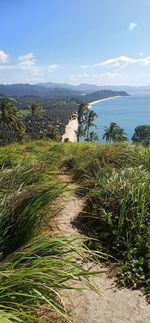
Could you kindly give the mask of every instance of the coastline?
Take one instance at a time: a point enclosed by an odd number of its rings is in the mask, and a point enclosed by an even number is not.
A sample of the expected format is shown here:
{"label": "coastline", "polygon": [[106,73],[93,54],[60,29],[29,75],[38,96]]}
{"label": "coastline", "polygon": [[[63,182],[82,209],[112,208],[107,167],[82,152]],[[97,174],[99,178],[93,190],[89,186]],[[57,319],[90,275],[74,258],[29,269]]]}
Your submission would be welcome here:
{"label": "coastline", "polygon": [[[78,128],[78,122],[77,118],[76,118],[69,120],[69,121],[65,128],[65,132],[62,137],[62,142],[63,142],[67,139],[71,142],[77,142],[76,132]],[[100,102],[113,99],[121,97],[119,96],[114,96],[112,97],[106,98],[98,100],[88,103],[88,108],[90,109],[95,105]]]}
{"label": "coastline", "polygon": [[118,98],[121,96],[114,96],[112,97],[106,98],[98,100],[88,103],[88,107],[89,109],[96,104],[101,102],[104,101]]}

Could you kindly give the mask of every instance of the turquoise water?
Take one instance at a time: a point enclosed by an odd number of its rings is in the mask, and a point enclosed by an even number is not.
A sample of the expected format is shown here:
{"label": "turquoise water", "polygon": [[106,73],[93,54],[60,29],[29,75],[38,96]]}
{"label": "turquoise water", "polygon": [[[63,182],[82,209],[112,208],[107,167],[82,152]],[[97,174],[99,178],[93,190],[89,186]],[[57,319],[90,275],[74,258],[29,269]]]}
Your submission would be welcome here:
{"label": "turquoise water", "polygon": [[124,128],[130,141],[134,131],[135,127],[139,125],[146,124],[150,124],[150,93],[146,95],[134,94],[129,95],[131,96],[115,98],[108,100],[100,102],[93,106],[92,110],[96,111],[97,117],[95,120],[95,124],[97,125],[97,129],[95,131],[97,132],[100,142],[104,142],[102,138],[104,131],[104,127],[106,126],[108,127],[111,122],[116,122],[120,127]]}

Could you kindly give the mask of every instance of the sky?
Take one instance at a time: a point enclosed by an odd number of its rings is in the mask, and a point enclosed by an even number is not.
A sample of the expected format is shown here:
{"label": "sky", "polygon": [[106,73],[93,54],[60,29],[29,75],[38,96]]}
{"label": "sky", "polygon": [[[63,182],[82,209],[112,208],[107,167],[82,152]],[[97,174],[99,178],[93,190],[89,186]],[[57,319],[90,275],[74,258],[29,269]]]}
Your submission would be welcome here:
{"label": "sky", "polygon": [[25,83],[54,82],[75,84],[86,83],[104,85],[150,85],[150,0],[0,0],[0,84]]}

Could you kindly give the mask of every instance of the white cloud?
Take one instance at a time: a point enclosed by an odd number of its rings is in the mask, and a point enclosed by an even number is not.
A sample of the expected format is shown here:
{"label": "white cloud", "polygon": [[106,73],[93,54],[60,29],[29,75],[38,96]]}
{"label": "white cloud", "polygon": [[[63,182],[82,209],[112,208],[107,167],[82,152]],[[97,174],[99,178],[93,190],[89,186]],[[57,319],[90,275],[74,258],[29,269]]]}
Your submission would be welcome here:
{"label": "white cloud", "polygon": [[137,27],[137,23],[133,22],[130,22],[128,26],[128,28],[131,32],[133,30]]}
{"label": "white cloud", "polygon": [[35,57],[33,53],[28,53],[28,54],[20,56],[18,58],[19,63],[18,64],[19,67],[24,70],[29,69],[31,69],[36,66],[36,61]]}
{"label": "white cloud", "polygon": [[91,76],[94,78],[98,78],[96,77],[101,78],[114,78],[117,74],[118,73],[105,72],[103,73],[96,73]]}
{"label": "white cloud", "polygon": [[148,57],[138,59],[132,58],[125,56],[119,56],[121,57],[112,58],[104,61],[98,64],[95,64],[95,66],[102,66],[119,67],[125,67],[129,65],[134,64],[149,65],[150,63],[150,56],[146,56]]}
{"label": "white cloud", "polygon": [[52,72],[58,68],[58,65],[56,64],[52,64],[48,66],[49,73],[50,72]]}
{"label": "white cloud", "polygon": [[[107,59],[96,64],[73,66],[67,65],[62,67],[61,65],[53,64],[44,64],[46,65],[39,64],[34,53],[30,52],[25,54],[18,57],[15,62],[7,63],[8,55],[4,58],[3,55],[3,63],[0,59],[0,83],[32,83],[52,81],[53,82],[69,82],[69,80],[72,84],[87,83],[103,85],[113,84],[111,85],[120,84],[130,84],[134,85],[141,84],[149,84],[150,74],[150,56],[145,57],[143,53],[139,51],[137,57],[120,56]],[[4,51],[0,51],[0,53]]]}
{"label": "white cloud", "polygon": [[96,65],[99,66],[110,66],[114,67],[125,66],[127,65],[136,63],[136,60],[132,58],[125,56],[119,56],[121,57],[112,58],[104,61]]}
{"label": "white cloud", "polygon": [[30,72],[31,77],[35,77],[36,78],[42,76],[43,76],[43,70],[42,66],[41,66],[36,63],[36,59],[33,53],[32,52],[18,57],[18,63],[16,64],[16,68],[19,72],[19,70],[23,70],[26,72],[24,73]]}
{"label": "white cloud", "polygon": [[18,57],[18,60],[16,64],[10,65],[0,65],[0,70],[13,70],[15,69],[19,71],[20,70],[25,70],[25,71],[29,70],[35,73],[36,75],[39,72],[40,68],[41,67],[36,64],[36,60],[33,53],[28,53],[30,54],[23,55]]}
{"label": "white cloud", "polygon": [[150,65],[150,56],[143,58],[136,61],[140,61],[138,62],[141,63],[143,65]]}
{"label": "white cloud", "polygon": [[103,73],[79,73],[70,75],[70,79],[75,82],[85,82],[85,81],[89,83],[98,82],[104,82],[102,81],[106,82],[108,81],[109,83],[109,80],[114,78],[118,75],[117,73],[105,72]]}
{"label": "white cloud", "polygon": [[0,63],[6,63],[8,60],[9,55],[2,50],[0,50]]}
{"label": "white cloud", "polygon": [[[45,65],[40,65],[38,64],[35,56],[34,53],[31,52],[26,54],[19,56],[14,64],[2,64],[2,62],[0,59],[0,83],[6,82],[8,83],[13,82],[11,83],[20,82],[26,83],[25,82],[33,83],[42,81],[49,80],[49,74],[50,72],[54,72],[58,67],[58,65],[57,64]],[[3,63],[4,61],[4,54],[3,56]],[[6,63],[6,59],[5,57],[5,61]]]}

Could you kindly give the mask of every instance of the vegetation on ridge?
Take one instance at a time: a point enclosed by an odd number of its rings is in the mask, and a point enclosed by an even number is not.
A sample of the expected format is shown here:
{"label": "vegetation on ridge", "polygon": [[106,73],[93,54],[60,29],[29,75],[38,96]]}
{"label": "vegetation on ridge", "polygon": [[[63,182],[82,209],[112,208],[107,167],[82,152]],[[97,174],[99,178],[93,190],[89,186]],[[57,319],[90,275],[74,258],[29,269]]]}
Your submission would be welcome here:
{"label": "vegetation on ridge", "polygon": [[132,138],[133,143],[139,143],[147,147],[149,147],[150,145],[150,125],[139,125],[139,126],[135,128],[135,130],[134,134]]}
{"label": "vegetation on ridge", "polygon": [[57,174],[61,171],[69,171],[78,185],[77,193],[85,197],[85,206],[76,224],[89,235],[88,246],[93,249],[104,252],[109,254],[119,267],[118,276],[120,284],[124,286],[144,287],[147,292],[149,288],[149,224],[150,204],[149,200],[150,186],[150,153],[149,149],[123,143],[108,145],[101,145],[87,142],[81,143],[56,143],[48,141],[35,141],[20,145],[18,144],[1,147],[0,152],[0,212],[0,285],[1,291],[0,295],[1,301],[0,318],[14,322],[44,322],[45,317],[62,316],[66,315],[65,310],[61,302],[59,291],[68,286],[67,281],[72,278],[76,280],[87,277],[89,275],[75,259],[75,253],[79,254],[81,258],[91,256],[85,248],[79,247],[75,241],[49,235],[45,237],[42,232],[42,224],[47,222],[47,217],[51,217],[51,207],[54,200],[64,192],[65,188],[57,178]]}
{"label": "vegetation on ridge", "polygon": [[149,275],[150,265],[149,251],[150,239],[149,241],[150,233],[150,203],[149,199],[150,191],[150,152],[147,148],[138,147],[124,143],[109,145],[86,144],[81,142],[78,146],[74,144],[67,147],[69,151],[69,155],[65,162],[66,169],[72,172],[74,180],[78,182],[80,186],[76,193],[85,196],[85,206],[83,210],[75,224],[88,235],[96,240],[89,240],[88,246],[97,250],[105,251],[116,259],[120,263],[118,275],[120,284],[124,286],[133,286],[135,287],[144,286],[148,292],[150,285]]}
{"label": "vegetation on ridge", "polygon": [[82,260],[89,255],[87,248],[82,247],[73,237],[67,238],[56,235],[48,230],[46,235],[45,227],[52,214],[51,209],[53,202],[67,189],[57,178],[63,154],[63,146],[54,143],[40,141],[20,145],[11,145],[1,148],[0,153],[0,164],[1,168],[0,175],[0,305],[0,322],[49,322],[61,317],[68,319],[67,312],[62,303],[60,293],[61,289],[73,288],[66,283],[70,280],[79,280],[83,279],[87,285],[92,287],[88,279],[88,272],[82,268],[81,262],[76,262],[75,254]]}

